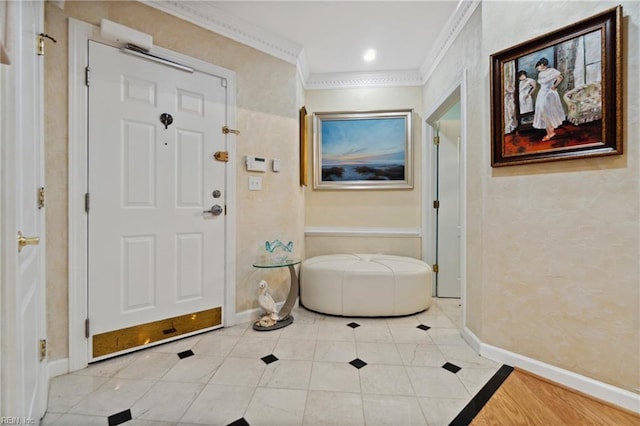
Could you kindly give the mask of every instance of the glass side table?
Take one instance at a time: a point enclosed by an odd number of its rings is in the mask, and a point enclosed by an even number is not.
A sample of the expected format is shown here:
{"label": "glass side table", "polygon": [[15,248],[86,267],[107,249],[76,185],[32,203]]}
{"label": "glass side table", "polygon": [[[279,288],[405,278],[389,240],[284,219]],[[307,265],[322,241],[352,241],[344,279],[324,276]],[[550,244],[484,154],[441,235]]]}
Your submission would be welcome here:
{"label": "glass side table", "polygon": [[274,325],[266,327],[261,326],[257,320],[253,325],[253,329],[259,331],[267,331],[282,328],[293,323],[294,318],[290,314],[299,292],[299,283],[297,274],[294,266],[300,264],[302,260],[293,258],[280,261],[273,261],[269,260],[254,262],[252,267],[266,269],[288,267],[290,275],[290,283],[288,295],[284,304],[278,315],[279,318]]}

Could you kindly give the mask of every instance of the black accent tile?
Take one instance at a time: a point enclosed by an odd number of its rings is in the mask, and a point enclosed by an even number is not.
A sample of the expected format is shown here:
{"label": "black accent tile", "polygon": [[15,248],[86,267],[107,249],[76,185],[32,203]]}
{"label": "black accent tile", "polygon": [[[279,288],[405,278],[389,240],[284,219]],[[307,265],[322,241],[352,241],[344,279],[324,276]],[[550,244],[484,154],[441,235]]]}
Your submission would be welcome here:
{"label": "black accent tile", "polygon": [[427,326],[423,324],[421,324],[416,327],[417,328],[418,328],[425,331],[429,330],[432,327]]}
{"label": "black accent tile", "polygon": [[276,361],[278,361],[278,358],[272,354],[271,354],[261,358],[261,360],[267,364],[267,365]]}
{"label": "black accent tile", "polygon": [[359,369],[367,365],[367,363],[363,361],[358,358],[357,358],[348,363],[350,364],[356,368]]}
{"label": "black accent tile", "polygon": [[250,426],[248,422],[243,418],[241,418],[227,425],[228,426]]}
{"label": "black accent tile", "polygon": [[184,351],[177,354],[180,359],[183,359],[194,355],[193,351],[191,350],[186,350],[188,351]]}
{"label": "black accent tile", "polygon": [[455,374],[462,369],[458,366],[454,364],[447,362],[441,367]]}
{"label": "black accent tile", "polygon": [[512,366],[503,365],[492,377],[455,418],[451,422],[448,426],[468,426],[484,406],[506,379],[513,370]]}
{"label": "black accent tile", "polygon": [[121,412],[115,414],[108,417],[108,425],[111,426],[116,426],[126,422],[133,419],[132,418],[132,417],[130,409],[128,409]]}
{"label": "black accent tile", "polygon": [[355,329],[356,328],[360,326],[360,325],[354,322],[350,322],[352,323],[347,324],[347,326]]}

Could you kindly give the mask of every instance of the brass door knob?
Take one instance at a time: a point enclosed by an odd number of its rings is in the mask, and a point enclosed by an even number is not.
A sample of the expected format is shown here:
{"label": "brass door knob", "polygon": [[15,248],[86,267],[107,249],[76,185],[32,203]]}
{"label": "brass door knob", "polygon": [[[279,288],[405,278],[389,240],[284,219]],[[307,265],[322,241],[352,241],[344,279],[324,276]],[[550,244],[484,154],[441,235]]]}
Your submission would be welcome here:
{"label": "brass door knob", "polygon": [[18,240],[18,251],[21,252],[22,248],[28,245],[38,245],[41,239],[37,236],[31,237],[25,237],[20,230],[19,232],[18,230],[17,242]]}

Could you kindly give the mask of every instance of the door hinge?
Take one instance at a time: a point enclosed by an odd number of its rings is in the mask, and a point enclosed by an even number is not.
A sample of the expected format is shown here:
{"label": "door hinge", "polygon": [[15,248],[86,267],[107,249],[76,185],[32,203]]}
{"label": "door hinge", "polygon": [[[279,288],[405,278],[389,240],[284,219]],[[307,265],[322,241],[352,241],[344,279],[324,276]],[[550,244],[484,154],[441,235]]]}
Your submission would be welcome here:
{"label": "door hinge", "polygon": [[47,343],[46,339],[41,339],[39,343],[40,343],[40,361],[42,361],[46,358],[47,354]]}
{"label": "door hinge", "polygon": [[440,141],[440,137],[438,136],[434,136],[433,139],[433,144],[435,145],[439,145]]}
{"label": "door hinge", "polygon": [[436,264],[433,264],[432,269],[432,270],[434,273],[438,273],[439,271],[439,266],[436,262]]}
{"label": "door hinge", "polygon": [[45,189],[44,187],[40,187],[38,190],[38,209],[41,209],[45,207]]}
{"label": "door hinge", "polygon": [[85,212],[87,212],[88,213],[90,209],[90,195],[89,193],[85,193]]}
{"label": "door hinge", "polygon": [[221,81],[221,86],[225,88],[227,88],[227,80],[226,78],[222,78]]}
{"label": "door hinge", "polygon": [[434,209],[438,209],[440,207],[440,203],[439,200],[434,200],[433,203],[433,207]]}
{"label": "door hinge", "polygon": [[44,54],[44,45],[45,39],[49,39],[55,43],[57,43],[57,40],[47,34],[41,33],[37,35],[37,39],[36,52],[38,56],[43,56]]}
{"label": "door hinge", "polygon": [[240,134],[240,131],[238,130],[232,129],[225,125],[224,127],[223,125],[222,132],[224,134],[228,134],[230,133],[238,135]]}
{"label": "door hinge", "polygon": [[89,338],[90,336],[90,322],[89,318],[86,318],[85,323],[85,338]]}
{"label": "door hinge", "polygon": [[86,68],[85,66],[85,82],[86,86],[90,86],[90,69],[88,65]]}

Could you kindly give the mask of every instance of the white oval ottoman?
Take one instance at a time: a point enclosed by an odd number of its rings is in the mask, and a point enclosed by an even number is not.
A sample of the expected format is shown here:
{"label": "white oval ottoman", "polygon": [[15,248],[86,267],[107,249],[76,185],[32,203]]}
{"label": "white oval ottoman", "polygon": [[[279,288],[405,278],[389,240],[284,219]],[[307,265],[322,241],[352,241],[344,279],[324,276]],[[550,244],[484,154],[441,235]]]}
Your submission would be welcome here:
{"label": "white oval ottoman", "polygon": [[376,254],[337,254],[312,257],[303,261],[300,270],[300,304],[306,308],[321,313],[346,316],[399,316],[413,314],[428,309],[432,302],[432,271],[429,265],[418,259],[399,256]]}

